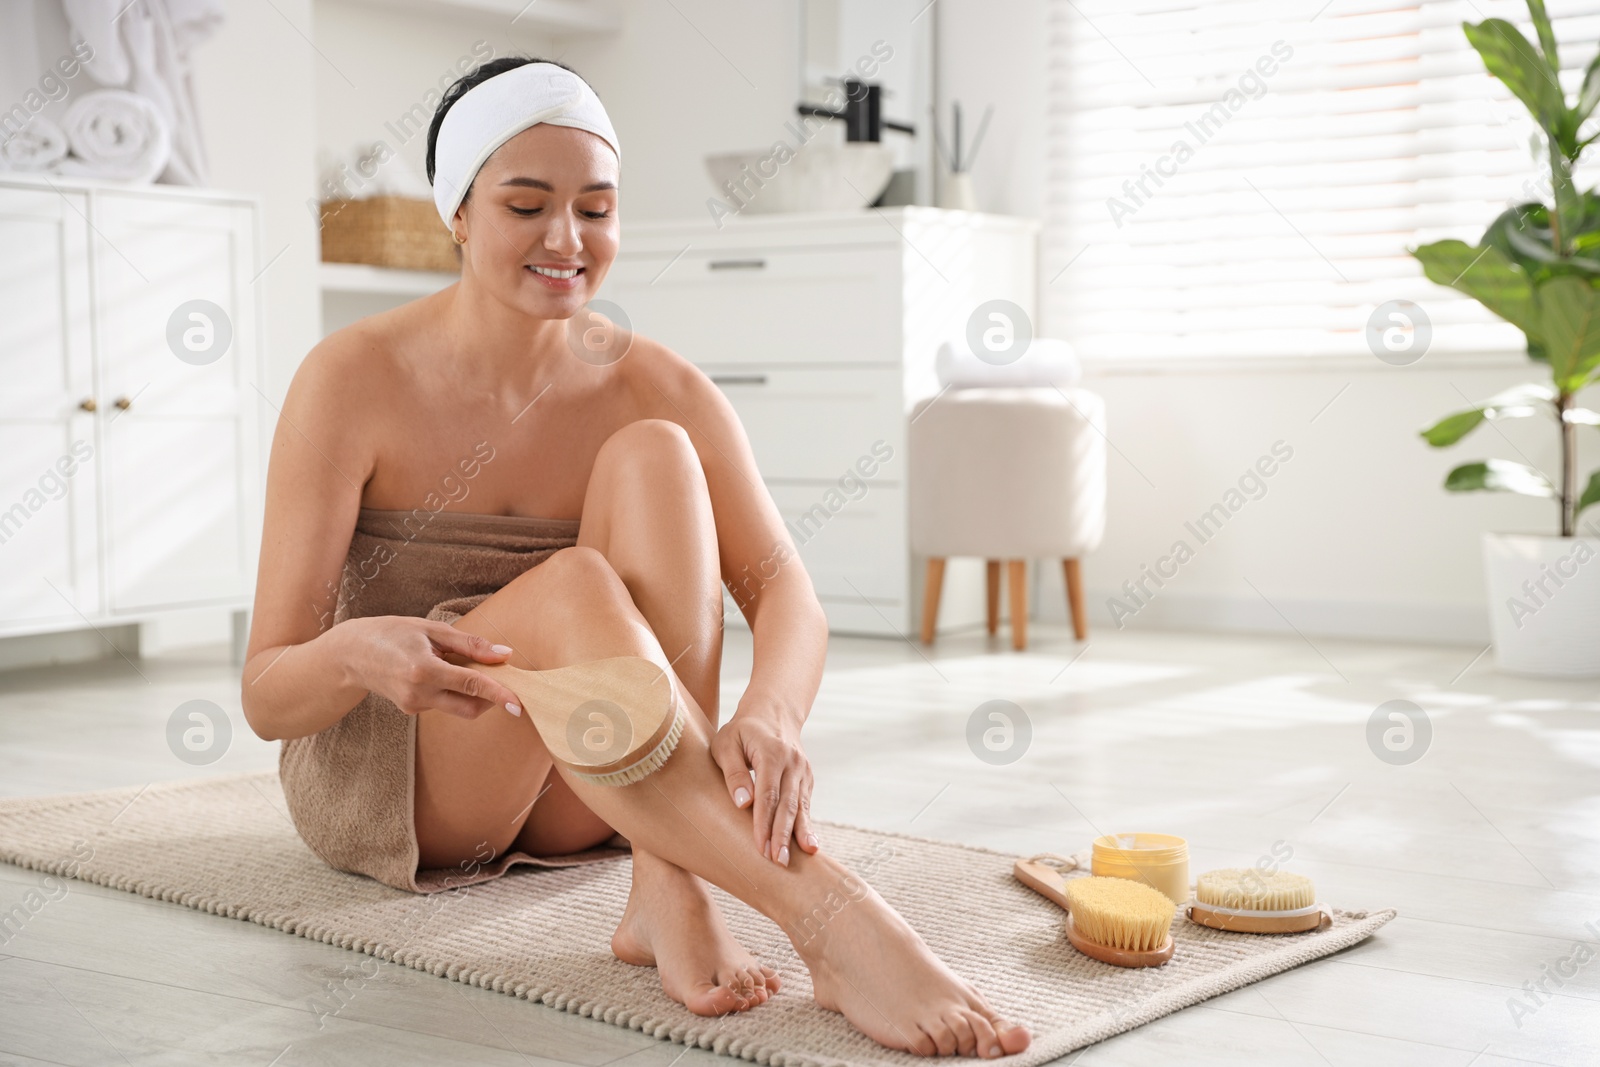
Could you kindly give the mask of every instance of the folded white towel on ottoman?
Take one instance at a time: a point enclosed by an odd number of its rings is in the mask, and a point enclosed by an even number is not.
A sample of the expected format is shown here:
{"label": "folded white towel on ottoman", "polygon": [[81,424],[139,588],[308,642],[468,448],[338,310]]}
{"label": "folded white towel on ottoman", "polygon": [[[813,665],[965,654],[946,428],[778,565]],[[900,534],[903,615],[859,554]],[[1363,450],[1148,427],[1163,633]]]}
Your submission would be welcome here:
{"label": "folded white towel on ottoman", "polygon": [[942,343],[937,351],[935,367],[940,386],[957,388],[1053,385],[1061,389],[1071,389],[1081,377],[1081,368],[1071,345],[1064,340],[1033,337],[1020,357],[1008,358],[1010,362],[992,362],[976,355],[965,337],[954,337]]}

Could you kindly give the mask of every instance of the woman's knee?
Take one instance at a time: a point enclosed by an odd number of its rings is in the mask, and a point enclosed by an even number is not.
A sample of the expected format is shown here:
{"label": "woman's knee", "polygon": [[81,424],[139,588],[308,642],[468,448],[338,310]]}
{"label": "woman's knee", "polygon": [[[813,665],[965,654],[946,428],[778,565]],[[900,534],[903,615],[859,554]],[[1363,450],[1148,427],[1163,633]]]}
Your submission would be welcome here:
{"label": "woman's knee", "polygon": [[595,462],[596,471],[645,471],[653,479],[666,476],[688,476],[703,480],[699,459],[688,434],[680,424],[665,419],[649,418],[632,422],[612,433],[602,445]]}
{"label": "woman's knee", "polygon": [[600,605],[620,608],[625,602],[631,606],[631,599],[623,582],[604,555],[595,548],[575,545],[557,550],[536,568],[541,590],[540,599],[550,605]]}
{"label": "woman's knee", "polygon": [[527,574],[536,576],[537,593],[528,605],[532,630],[541,636],[541,643],[559,646],[592,645],[597,641],[618,650],[607,654],[635,654],[648,648],[652,634],[624,583],[602,553],[591,547],[573,546],[559,550]]}

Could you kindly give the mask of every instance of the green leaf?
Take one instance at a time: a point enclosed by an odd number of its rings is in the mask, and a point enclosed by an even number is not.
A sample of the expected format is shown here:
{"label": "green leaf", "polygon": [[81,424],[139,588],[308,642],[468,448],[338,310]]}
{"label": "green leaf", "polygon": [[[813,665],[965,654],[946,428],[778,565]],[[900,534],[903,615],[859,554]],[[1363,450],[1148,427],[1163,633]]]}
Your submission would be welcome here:
{"label": "green leaf", "polygon": [[1552,498],[1557,495],[1549,481],[1540,473],[1526,465],[1503,460],[1494,459],[1460,465],[1448,473],[1444,486],[1448,491],[1505,491],[1525,495]]}
{"label": "green leaf", "polygon": [[1482,409],[1470,409],[1465,411],[1454,413],[1445,417],[1432,426],[1419,433],[1432,447],[1444,447],[1454,444],[1482,423],[1486,417]]}
{"label": "green leaf", "polygon": [[1591,475],[1587,485],[1576,504],[1574,512],[1574,519],[1586,508],[1591,505],[1600,502],[1600,469],[1596,469]]}
{"label": "green leaf", "polygon": [[1546,12],[1543,0],[1527,0],[1527,5],[1545,58],[1551,69],[1559,71],[1560,65],[1557,50],[1557,44],[1550,20]]}
{"label": "green leaf", "polygon": [[1571,256],[1559,258],[1555,253],[1549,206],[1539,202],[1522,203],[1506,209],[1486,229],[1480,244],[1492,244],[1526,272],[1533,285],[1561,274],[1573,274],[1592,278],[1596,276],[1595,264],[1600,264],[1600,196],[1593,189],[1566,196],[1561,221],[1561,234]]}
{"label": "green leaf", "polygon": [[[1586,70],[1578,102],[1574,111],[1574,120],[1579,126],[1589,118],[1600,99],[1600,54],[1596,55]],[[1583,145],[1593,141],[1595,137],[1587,138]]]}
{"label": "green leaf", "polygon": [[[1560,274],[1571,274],[1600,279],[1600,256],[1582,255],[1558,256],[1554,250],[1547,205],[1532,203],[1517,206],[1503,211],[1485,231],[1482,243],[1492,245],[1523,269],[1535,283]],[[1600,231],[1584,228],[1600,223],[1600,215],[1595,212],[1593,191],[1584,195],[1583,203],[1574,205],[1573,218],[1563,216],[1564,236],[1575,252],[1593,253],[1600,250]]]}
{"label": "green leaf", "polygon": [[1421,435],[1432,447],[1445,447],[1455,443],[1488,419],[1520,418],[1533,415],[1553,404],[1556,396],[1553,387],[1540,383],[1527,383],[1505,390],[1474,408],[1448,415],[1433,426],[1421,431]]}
{"label": "green leaf", "polygon": [[1411,252],[1422,264],[1425,275],[1434,282],[1454,288],[1478,300],[1492,312],[1523,330],[1531,340],[1542,340],[1542,332],[1537,310],[1533,303],[1533,291],[1527,275],[1500,250],[1491,245],[1476,248],[1458,240],[1445,240],[1416,248]]}
{"label": "green leaf", "polygon": [[1583,279],[1564,275],[1545,282],[1535,290],[1542,337],[1550,363],[1552,376],[1559,387],[1568,392],[1576,391],[1600,360],[1600,294]]}
{"label": "green leaf", "polygon": [[1490,18],[1477,25],[1463,22],[1463,30],[1472,45],[1478,52],[1490,74],[1498,78],[1524,103],[1540,126],[1552,137],[1561,139],[1566,111],[1565,99],[1554,71],[1548,63],[1513,24],[1502,19]]}

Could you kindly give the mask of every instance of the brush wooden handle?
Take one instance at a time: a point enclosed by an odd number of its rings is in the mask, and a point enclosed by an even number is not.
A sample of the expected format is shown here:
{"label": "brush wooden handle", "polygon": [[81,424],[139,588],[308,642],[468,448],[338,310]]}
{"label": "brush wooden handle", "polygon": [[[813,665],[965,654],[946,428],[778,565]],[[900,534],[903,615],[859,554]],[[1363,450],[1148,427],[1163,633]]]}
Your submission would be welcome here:
{"label": "brush wooden handle", "polygon": [[1037,861],[1025,859],[1017,859],[1013,866],[1014,876],[1021,882],[1066,910],[1070,910],[1068,900],[1065,894],[1065,882],[1063,876],[1057,869]]}
{"label": "brush wooden handle", "polygon": [[504,664],[468,664],[514,691],[554,759],[572,769],[590,775],[606,774],[625,769],[656,748],[671,730],[678,711],[675,691],[665,672],[650,660],[630,656],[604,659],[543,671],[530,671]]}

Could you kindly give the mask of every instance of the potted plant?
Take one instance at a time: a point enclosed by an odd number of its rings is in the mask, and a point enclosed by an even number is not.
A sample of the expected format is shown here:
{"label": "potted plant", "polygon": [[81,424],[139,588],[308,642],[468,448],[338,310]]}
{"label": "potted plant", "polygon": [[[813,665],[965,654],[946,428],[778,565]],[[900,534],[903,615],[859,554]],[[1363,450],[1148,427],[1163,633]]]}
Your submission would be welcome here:
{"label": "potted plant", "polygon": [[1570,103],[1560,86],[1557,44],[1542,0],[1526,0],[1538,38],[1537,46],[1505,19],[1489,19],[1462,27],[1488,70],[1528,107],[1539,129],[1549,166],[1549,204],[1537,201],[1511,207],[1492,222],[1476,248],[1454,239],[1412,249],[1430,280],[1461,290],[1525,333],[1528,356],[1548,370],[1549,380],[1518,385],[1469,409],[1451,414],[1420,433],[1434,447],[1451,446],[1488,420],[1549,416],[1559,433],[1560,468],[1555,479],[1529,465],[1495,458],[1462,464],[1449,471],[1444,484],[1449,491],[1506,491],[1552,499],[1559,507],[1559,536],[1486,534],[1483,543],[1494,645],[1501,669],[1522,673],[1563,676],[1600,676],[1600,536],[1593,523],[1580,521],[1586,508],[1600,501],[1600,469],[1581,488],[1578,467],[1579,433],[1600,425],[1600,414],[1577,405],[1577,394],[1600,378],[1600,195],[1576,189],[1572,171],[1578,157],[1600,134],[1579,135],[1600,102],[1600,56],[1588,66],[1577,99]]}

